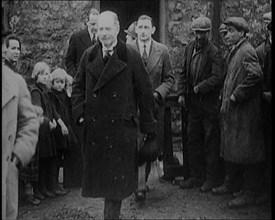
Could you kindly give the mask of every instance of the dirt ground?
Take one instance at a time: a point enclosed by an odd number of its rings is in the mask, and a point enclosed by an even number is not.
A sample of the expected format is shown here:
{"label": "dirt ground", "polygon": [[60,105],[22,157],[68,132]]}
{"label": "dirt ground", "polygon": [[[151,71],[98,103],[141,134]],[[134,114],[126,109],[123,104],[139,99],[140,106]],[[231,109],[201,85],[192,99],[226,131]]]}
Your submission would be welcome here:
{"label": "dirt ground", "polygon": [[[153,166],[148,182],[150,190],[147,196],[146,202],[142,205],[136,203],[133,195],[123,201],[121,213],[121,219],[271,219],[271,204],[250,207],[233,210],[227,208],[226,204],[232,197],[232,195],[220,196],[216,196],[210,193],[202,193],[197,189],[182,190],[176,185],[174,185],[170,182],[160,181],[156,166]],[[80,194],[80,189],[73,189],[66,196],[43,200],[40,205],[35,207],[25,203],[21,200],[19,204],[19,214],[18,219],[34,220],[61,219],[103,219],[103,199],[82,198]]]}

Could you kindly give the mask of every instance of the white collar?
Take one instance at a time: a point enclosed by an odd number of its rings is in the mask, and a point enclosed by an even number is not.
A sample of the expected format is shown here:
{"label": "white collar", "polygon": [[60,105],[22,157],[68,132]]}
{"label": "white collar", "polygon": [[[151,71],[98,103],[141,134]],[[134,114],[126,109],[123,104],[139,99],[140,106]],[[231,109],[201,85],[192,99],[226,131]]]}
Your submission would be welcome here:
{"label": "white collar", "polygon": [[115,46],[116,46],[118,41],[116,40],[118,39],[116,39],[109,48],[106,48],[102,43],[102,47],[103,57],[106,52],[107,51],[111,51],[109,52],[110,54],[111,55],[112,55],[114,51],[113,51]]}

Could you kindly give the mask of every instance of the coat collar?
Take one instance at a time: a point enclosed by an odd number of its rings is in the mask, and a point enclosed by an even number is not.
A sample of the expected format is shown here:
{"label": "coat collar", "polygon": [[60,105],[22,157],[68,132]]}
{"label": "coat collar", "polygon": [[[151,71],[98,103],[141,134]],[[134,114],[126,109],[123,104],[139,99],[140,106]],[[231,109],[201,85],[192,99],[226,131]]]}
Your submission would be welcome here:
{"label": "coat collar", "polygon": [[18,87],[15,84],[15,80],[12,76],[12,74],[15,74],[10,68],[5,65],[3,65],[2,68],[2,108],[14,97],[19,93],[16,91]]}
{"label": "coat collar", "polygon": [[228,65],[230,61],[233,56],[242,45],[246,42],[247,42],[247,39],[245,38],[243,39],[233,48],[231,50],[227,56],[226,60],[226,64]]}
{"label": "coat collar", "polygon": [[88,31],[88,28],[87,28],[83,30],[83,34],[80,39],[81,39],[82,42],[88,47],[90,47],[92,43],[91,38]]}
{"label": "coat collar", "polygon": [[92,61],[88,64],[88,68],[93,76],[97,79],[98,79],[93,91],[95,91],[101,88],[112,79],[122,71],[127,65],[127,51],[125,43],[118,39],[118,42],[116,47],[115,47],[113,55],[109,58],[108,62],[104,65],[102,51],[102,47],[101,43],[99,43],[94,47],[90,53],[88,60]]}

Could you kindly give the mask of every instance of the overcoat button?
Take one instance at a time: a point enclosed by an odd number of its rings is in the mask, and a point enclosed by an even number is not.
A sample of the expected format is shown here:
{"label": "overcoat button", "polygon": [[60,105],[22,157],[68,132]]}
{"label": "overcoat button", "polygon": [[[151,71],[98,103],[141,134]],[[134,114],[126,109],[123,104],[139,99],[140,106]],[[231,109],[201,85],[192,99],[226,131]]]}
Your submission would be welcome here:
{"label": "overcoat button", "polygon": [[114,180],[117,180],[117,177],[115,175]]}
{"label": "overcoat button", "polygon": [[116,120],[112,119],[111,122],[114,123],[115,121]]}
{"label": "overcoat button", "polygon": [[95,146],[95,142],[92,142],[92,145]]}
{"label": "overcoat button", "polygon": [[97,97],[96,93],[92,93],[92,95],[95,99]]}
{"label": "overcoat button", "polygon": [[109,138],[110,137],[106,136],[106,140],[109,140]]}
{"label": "overcoat button", "polygon": [[113,98],[116,98],[117,96],[117,94],[115,93],[113,93]]}
{"label": "overcoat button", "polygon": [[94,118],[91,119],[93,123],[94,122],[97,120]]}
{"label": "overcoat button", "polygon": [[113,146],[111,145],[109,146],[110,150]]}

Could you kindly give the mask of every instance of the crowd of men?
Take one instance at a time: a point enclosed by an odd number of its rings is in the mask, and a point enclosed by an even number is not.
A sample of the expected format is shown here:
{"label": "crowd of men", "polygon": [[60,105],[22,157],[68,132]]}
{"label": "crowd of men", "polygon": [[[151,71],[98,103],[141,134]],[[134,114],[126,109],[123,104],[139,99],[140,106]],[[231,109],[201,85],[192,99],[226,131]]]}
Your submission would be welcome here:
{"label": "crowd of men", "polygon": [[[104,209],[104,219],[119,219],[122,200],[134,193],[137,202],[145,201],[148,190],[146,183],[150,174],[151,162],[158,159],[163,152],[163,124],[165,99],[174,85],[175,79],[167,46],[154,40],[152,36],[156,29],[150,16],[142,15],[125,30],[127,34],[126,43],[118,37],[120,26],[118,15],[111,11],[100,12],[91,8],[87,27],[71,36],[65,61],[67,72],[74,78],[71,98],[76,132],[82,150],[75,153],[81,165],[70,169],[78,169],[82,182],[75,184],[82,187],[81,196],[86,197],[101,197],[105,198]],[[186,189],[199,187],[201,192],[211,192],[216,195],[233,194],[234,198],[227,203],[229,208],[241,207],[262,202],[270,199],[271,178],[271,48],[272,43],[271,20],[271,12],[264,16],[268,19],[266,40],[255,50],[246,35],[250,31],[247,22],[241,17],[228,17],[220,26],[220,33],[227,51],[220,51],[210,40],[212,24],[209,18],[202,16],[193,20],[191,25],[196,37],[185,48],[177,92],[179,105],[187,109],[188,118],[187,133],[187,144],[190,172],[190,178],[179,182],[179,188]],[[18,171],[13,172],[16,167],[24,166],[34,154],[39,124],[36,120],[25,83],[10,65],[2,61],[3,98],[2,105],[2,218],[17,217],[17,199],[10,201],[9,192],[19,186],[9,184],[18,182]],[[139,154],[145,146],[149,149],[146,156]],[[9,51],[9,45],[5,45],[5,51]]]}

